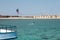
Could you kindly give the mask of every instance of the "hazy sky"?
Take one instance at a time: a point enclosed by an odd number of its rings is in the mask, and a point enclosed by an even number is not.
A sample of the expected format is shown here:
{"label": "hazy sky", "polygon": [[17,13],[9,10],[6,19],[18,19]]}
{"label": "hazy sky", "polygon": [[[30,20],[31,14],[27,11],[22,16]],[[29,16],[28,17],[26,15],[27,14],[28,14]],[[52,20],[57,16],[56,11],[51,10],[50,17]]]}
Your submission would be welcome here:
{"label": "hazy sky", "polygon": [[0,0],[0,15],[18,15],[16,12],[17,7],[18,8],[20,13],[19,15],[49,15],[47,14],[51,15],[54,14],[52,15],[57,15],[55,14],[60,15],[60,0]]}

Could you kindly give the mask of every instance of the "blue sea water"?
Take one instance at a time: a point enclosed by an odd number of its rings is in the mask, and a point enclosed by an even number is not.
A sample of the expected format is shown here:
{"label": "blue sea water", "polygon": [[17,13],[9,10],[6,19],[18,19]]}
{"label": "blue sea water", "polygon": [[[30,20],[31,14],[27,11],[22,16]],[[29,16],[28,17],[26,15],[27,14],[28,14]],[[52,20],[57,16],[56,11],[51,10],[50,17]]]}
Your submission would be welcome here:
{"label": "blue sea water", "polygon": [[0,19],[0,24],[7,25],[12,25],[18,27],[16,28],[17,30],[17,39],[14,40],[60,40],[60,19]]}

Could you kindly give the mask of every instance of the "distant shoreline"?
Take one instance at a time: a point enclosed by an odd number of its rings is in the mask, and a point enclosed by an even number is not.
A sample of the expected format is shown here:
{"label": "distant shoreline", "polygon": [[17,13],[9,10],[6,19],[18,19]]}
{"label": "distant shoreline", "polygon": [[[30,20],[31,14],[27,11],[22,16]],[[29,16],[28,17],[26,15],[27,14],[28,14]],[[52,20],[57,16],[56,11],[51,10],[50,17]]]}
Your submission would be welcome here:
{"label": "distant shoreline", "polygon": [[43,15],[39,16],[0,16],[0,19],[60,19],[60,16],[54,15],[46,15],[42,16]]}
{"label": "distant shoreline", "polygon": [[[23,18],[0,18],[1,19],[21,19]],[[28,19],[26,18],[25,18],[24,19]],[[48,19],[47,17],[46,19]],[[30,18],[29,17],[29,19],[30,19]],[[43,17],[43,19],[44,19],[44,18]],[[55,18],[54,17],[54,19],[55,19]]]}

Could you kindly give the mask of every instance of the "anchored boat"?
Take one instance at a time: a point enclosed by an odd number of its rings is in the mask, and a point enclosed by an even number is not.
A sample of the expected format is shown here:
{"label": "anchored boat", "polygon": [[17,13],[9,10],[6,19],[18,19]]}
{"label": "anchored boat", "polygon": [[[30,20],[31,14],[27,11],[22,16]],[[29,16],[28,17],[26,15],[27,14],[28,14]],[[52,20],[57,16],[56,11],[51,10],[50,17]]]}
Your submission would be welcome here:
{"label": "anchored boat", "polygon": [[0,25],[0,40],[10,39],[14,39],[17,38],[16,27],[17,26],[5,25]]}

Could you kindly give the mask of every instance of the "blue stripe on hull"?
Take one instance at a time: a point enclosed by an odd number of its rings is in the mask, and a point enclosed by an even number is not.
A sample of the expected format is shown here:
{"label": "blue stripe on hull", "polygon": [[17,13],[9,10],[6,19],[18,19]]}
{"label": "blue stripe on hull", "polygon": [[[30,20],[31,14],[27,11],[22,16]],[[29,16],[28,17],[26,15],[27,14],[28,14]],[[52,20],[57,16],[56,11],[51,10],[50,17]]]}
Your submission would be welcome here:
{"label": "blue stripe on hull", "polygon": [[17,37],[16,32],[12,32],[10,33],[0,33],[0,39],[7,39],[16,38]]}

